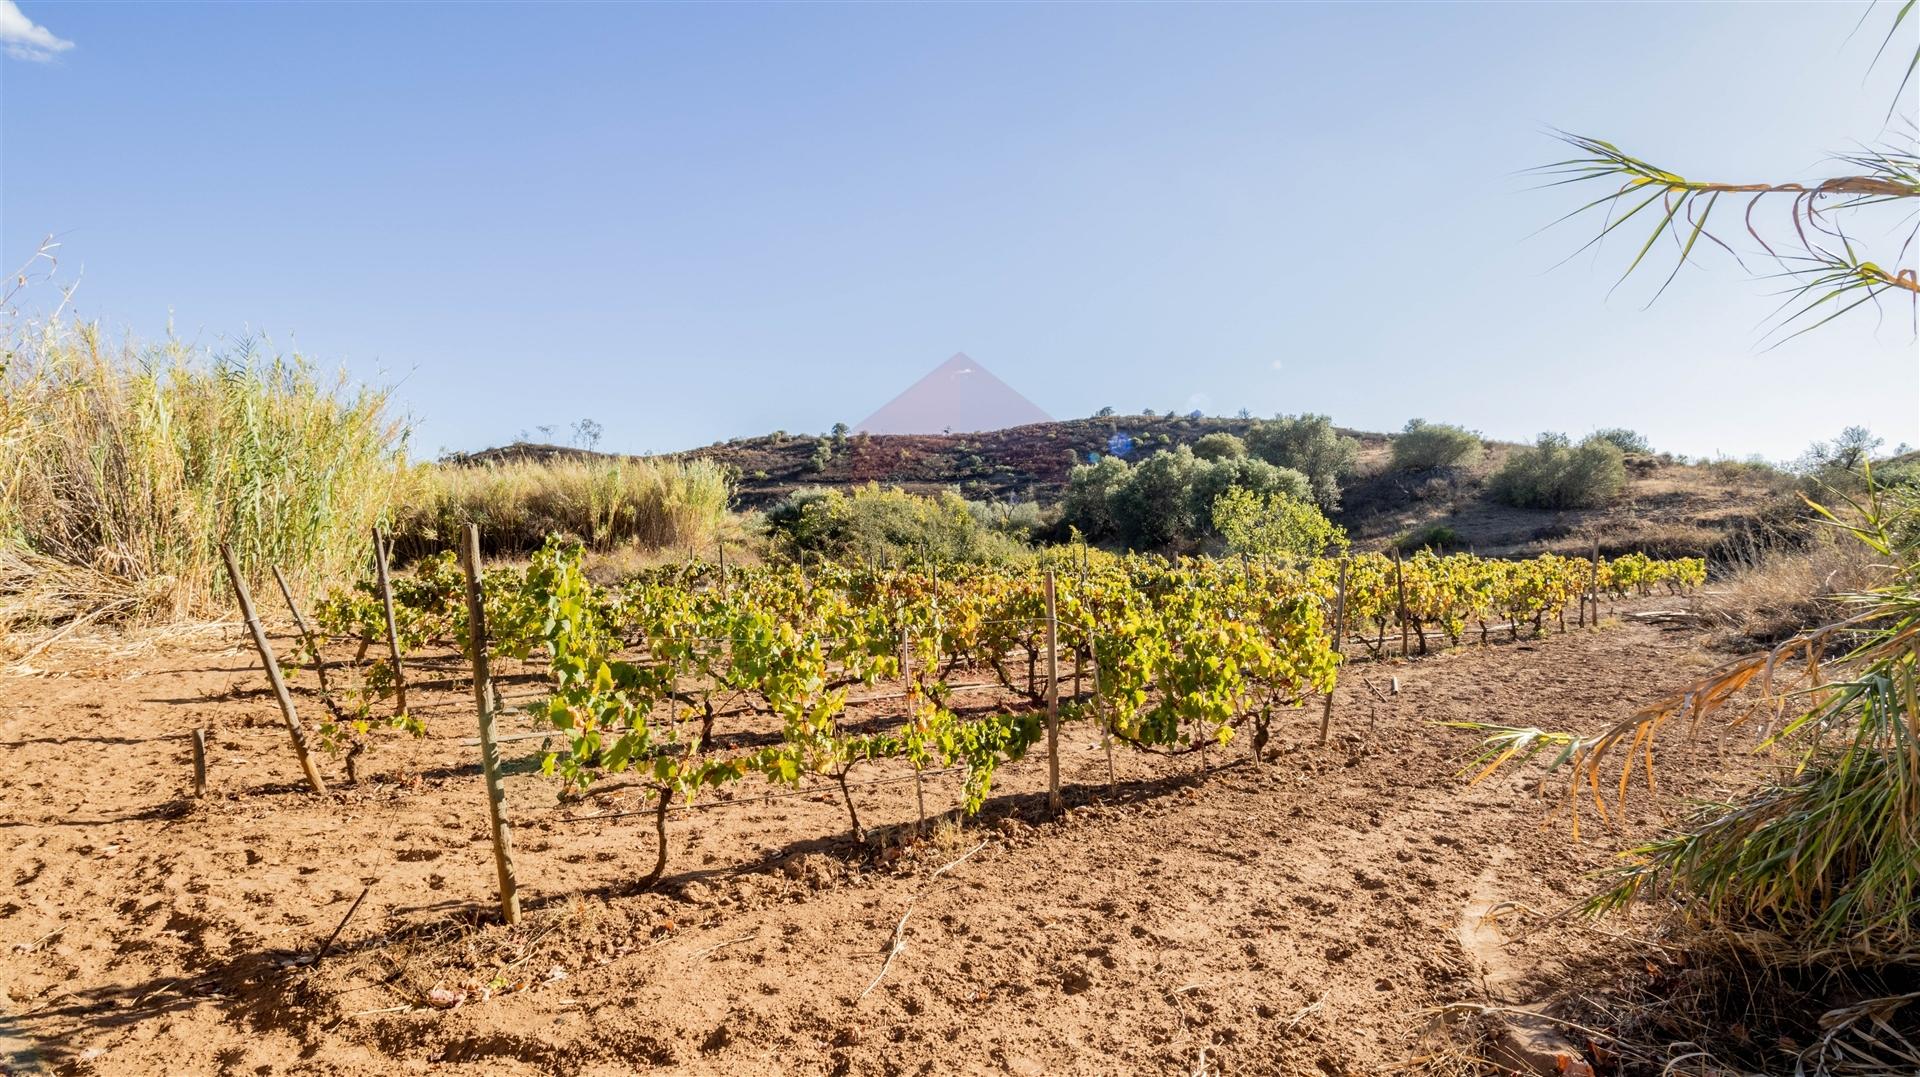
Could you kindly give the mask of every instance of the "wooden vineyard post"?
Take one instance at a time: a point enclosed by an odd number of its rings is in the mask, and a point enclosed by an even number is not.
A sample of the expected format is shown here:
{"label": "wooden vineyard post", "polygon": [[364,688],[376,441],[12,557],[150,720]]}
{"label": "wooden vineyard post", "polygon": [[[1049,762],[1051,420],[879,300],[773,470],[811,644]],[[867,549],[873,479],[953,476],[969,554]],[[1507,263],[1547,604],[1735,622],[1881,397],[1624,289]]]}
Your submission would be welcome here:
{"label": "wooden vineyard post", "polygon": [[407,713],[407,688],[396,624],[388,567],[389,549],[383,532],[377,526],[373,531],[375,550],[376,576],[381,598],[395,687],[397,713]]}
{"label": "wooden vineyard post", "polygon": [[486,788],[501,911],[505,924],[514,924],[521,920],[510,828],[505,813],[499,754],[494,728],[495,714],[489,689],[491,679],[487,645],[487,633],[481,585],[479,530],[476,524],[468,523],[462,550],[467,583],[467,598],[474,698],[477,711],[483,774]]}
{"label": "wooden vineyard post", "polygon": [[[917,693],[910,669],[910,646],[908,630],[903,615],[900,633],[900,667],[907,708],[907,726],[917,735],[919,722]],[[918,815],[918,831],[923,834],[926,829],[926,817],[921,766],[918,761],[913,761],[914,785]]]}
{"label": "wooden vineyard post", "polygon": [[1048,566],[1044,579],[1044,591],[1046,619],[1047,669],[1047,720],[1049,793],[1048,798],[1048,810],[1057,814],[1061,809],[1058,693],[1056,596],[1054,570]]}
{"label": "wooden vineyard post", "polygon": [[[1338,577],[1334,618],[1334,632],[1332,638],[1332,651],[1337,656],[1341,655],[1345,630],[1345,605],[1348,569],[1348,558],[1342,557],[1338,564]],[[1326,695],[1323,704],[1323,714],[1318,743],[1325,746],[1329,736],[1335,694],[1330,690]]]}
{"label": "wooden vineyard post", "polygon": [[1598,584],[1598,578],[1600,554],[1598,537],[1593,540],[1590,562],[1590,575],[1589,592],[1592,605],[1592,619],[1590,624],[1594,627],[1598,627],[1600,622],[1600,594]]}
{"label": "wooden vineyard post", "polygon": [[1400,655],[1403,659],[1409,656],[1409,639],[1408,614],[1401,552],[1395,547],[1394,557],[1395,581],[1398,595],[1397,610],[1401,638]]}
{"label": "wooden vineyard post", "polygon": [[207,781],[206,733],[205,728],[197,728],[192,731],[192,747],[194,783],[194,795],[197,799],[206,797]]}
{"label": "wooden vineyard post", "polygon": [[281,570],[277,565],[272,565],[272,570],[284,600],[309,651],[313,656],[320,689],[323,696],[330,694],[326,663],[312,628],[299,607]]}
{"label": "wooden vineyard post", "polygon": [[245,581],[229,544],[222,543],[221,552],[236,594],[244,619],[278,702],[297,757],[312,792],[324,794],[327,789],[312,758],[291,697],[270,644],[258,619]]}
{"label": "wooden vineyard post", "polygon": [[716,538],[717,558],[717,567],[720,591],[723,597],[729,595],[729,586],[725,554],[725,538]]}

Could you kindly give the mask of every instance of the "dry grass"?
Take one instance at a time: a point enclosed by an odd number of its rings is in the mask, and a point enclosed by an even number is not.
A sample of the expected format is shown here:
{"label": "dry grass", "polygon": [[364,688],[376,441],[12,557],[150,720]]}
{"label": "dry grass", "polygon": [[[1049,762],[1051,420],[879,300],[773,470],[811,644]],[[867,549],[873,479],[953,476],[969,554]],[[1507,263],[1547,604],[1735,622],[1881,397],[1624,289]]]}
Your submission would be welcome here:
{"label": "dry grass", "polygon": [[725,469],[713,462],[618,458],[510,462],[475,466],[425,465],[410,474],[408,495],[396,512],[394,531],[398,550],[409,557],[451,547],[453,538],[468,520],[479,524],[488,552],[524,554],[538,548],[550,533],[572,536],[601,552],[633,546],[669,557],[692,547],[711,557],[715,540],[729,533],[731,484]]}
{"label": "dry grass", "polygon": [[1742,650],[1775,644],[1807,628],[1840,618],[1843,596],[1862,592],[1884,582],[1888,572],[1881,560],[1863,543],[1825,531],[1816,532],[1811,543],[1802,548],[1759,542],[1745,542],[1736,553],[1736,569],[1726,577],[1699,592],[1695,609],[1713,630],[1710,642],[1718,646]]}

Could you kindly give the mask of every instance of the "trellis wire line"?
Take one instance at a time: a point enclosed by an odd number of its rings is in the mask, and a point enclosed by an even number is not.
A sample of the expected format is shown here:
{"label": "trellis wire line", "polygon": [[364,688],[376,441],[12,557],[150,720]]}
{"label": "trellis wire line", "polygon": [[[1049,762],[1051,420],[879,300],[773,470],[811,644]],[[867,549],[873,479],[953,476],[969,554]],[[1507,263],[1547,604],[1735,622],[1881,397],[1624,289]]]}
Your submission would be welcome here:
{"label": "trellis wire line", "polygon": [[[717,808],[747,806],[779,799],[826,796],[831,797],[838,786],[819,785],[808,789],[786,790],[744,798],[722,799],[669,806],[669,811],[707,810]],[[585,816],[561,816],[567,822],[588,822],[654,814],[654,807],[636,810]],[[847,783],[847,788],[863,788],[902,783],[914,780],[917,774],[910,773]],[[1013,770],[1043,761],[1037,756],[1031,754],[1016,760],[1009,760],[996,765],[996,771]],[[969,769],[964,763],[949,766],[918,771],[918,777],[938,777]],[[1080,752],[1095,751],[1100,746],[1096,744],[1081,745]]]}
{"label": "trellis wire line", "polygon": [[[721,799],[671,805],[668,810],[674,812],[745,806],[781,799],[806,797],[831,796],[838,787],[838,783],[832,786],[820,785],[809,788],[785,790],[743,798]],[[580,816],[560,816],[562,820],[568,822],[589,822],[655,814],[655,807],[630,811]],[[915,774],[909,774],[845,783],[849,789],[898,784],[914,780]],[[918,771],[920,778],[936,777],[967,769],[964,764]]]}

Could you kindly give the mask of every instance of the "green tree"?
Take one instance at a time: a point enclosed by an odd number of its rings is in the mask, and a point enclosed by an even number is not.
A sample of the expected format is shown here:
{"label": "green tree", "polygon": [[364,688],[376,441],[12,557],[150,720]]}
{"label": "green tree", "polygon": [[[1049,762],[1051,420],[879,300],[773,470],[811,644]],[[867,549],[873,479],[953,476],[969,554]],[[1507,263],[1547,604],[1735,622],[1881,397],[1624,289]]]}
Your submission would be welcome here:
{"label": "green tree", "polygon": [[1109,500],[1110,509],[1121,538],[1133,549],[1157,549],[1191,537],[1195,532],[1191,490],[1196,473],[1204,466],[1185,445],[1157,453],[1134,467],[1128,481],[1113,492]]}
{"label": "green tree", "polygon": [[1212,523],[1233,552],[1255,556],[1320,557],[1330,549],[1344,549],[1349,543],[1344,531],[1329,521],[1310,500],[1276,492],[1261,494],[1235,486],[1223,493],[1212,505]]}
{"label": "green tree", "polygon": [[1090,541],[1101,541],[1117,535],[1118,527],[1111,506],[1112,494],[1127,483],[1131,473],[1130,465],[1118,457],[1104,456],[1093,462],[1072,468],[1062,503],[1063,521],[1076,528]]}
{"label": "green tree", "polygon": [[1313,498],[1329,512],[1339,507],[1342,481],[1353,472],[1359,447],[1358,440],[1339,434],[1327,415],[1301,414],[1296,416],[1277,416],[1272,420],[1259,423],[1249,431],[1246,440],[1248,451],[1254,456],[1281,467],[1292,469],[1307,477],[1312,486]]}

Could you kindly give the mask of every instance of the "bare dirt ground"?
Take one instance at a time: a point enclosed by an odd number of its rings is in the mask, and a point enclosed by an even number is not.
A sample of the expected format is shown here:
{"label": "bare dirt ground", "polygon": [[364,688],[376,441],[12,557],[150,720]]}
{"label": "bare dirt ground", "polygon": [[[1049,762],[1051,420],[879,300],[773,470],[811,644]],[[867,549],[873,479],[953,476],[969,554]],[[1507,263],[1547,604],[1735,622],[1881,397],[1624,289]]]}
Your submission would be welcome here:
{"label": "bare dirt ground", "polygon": [[[1253,766],[1244,747],[1172,759],[1120,751],[1115,793],[1091,731],[1068,727],[1065,817],[1046,819],[1042,755],[1004,769],[983,815],[919,843],[854,845],[837,791],[762,799],[763,787],[742,786],[734,803],[672,813],[669,875],[648,893],[631,887],[653,862],[652,816],[639,786],[625,785],[567,804],[538,772],[538,740],[510,742],[509,801],[527,916],[517,928],[499,926],[468,687],[453,654],[416,664],[416,706],[428,717],[427,739],[382,732],[350,785],[330,758],[328,797],[304,793],[271,697],[237,628],[185,640],[56,649],[0,681],[0,1072],[13,1073],[789,1073],[1377,1073],[1443,1069],[1475,1046],[1433,1012],[1449,1004],[1519,1004],[1550,994],[1566,961],[1619,943],[1630,924],[1542,920],[1578,898],[1611,849],[1657,828],[1685,797],[1721,790],[1752,766],[1712,743],[1678,743],[1663,756],[1663,799],[1634,798],[1624,827],[1575,844],[1526,781],[1505,777],[1467,789],[1456,772],[1474,737],[1432,723],[1456,718],[1595,730],[1705,666],[1691,634],[1612,623],[1605,628],[1394,663],[1357,663],[1341,678],[1333,744],[1314,747],[1317,709],[1283,723],[1272,760]],[[881,829],[915,821],[912,783],[858,789],[862,822]],[[190,799],[189,730],[211,728],[211,794]],[[929,810],[956,803],[956,777],[928,779]],[[317,969],[310,961],[364,890],[365,899]],[[1524,911],[1493,926],[1474,913],[1505,901]]]}

